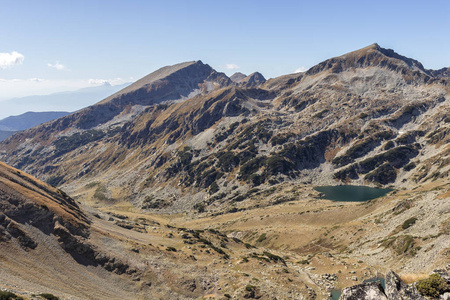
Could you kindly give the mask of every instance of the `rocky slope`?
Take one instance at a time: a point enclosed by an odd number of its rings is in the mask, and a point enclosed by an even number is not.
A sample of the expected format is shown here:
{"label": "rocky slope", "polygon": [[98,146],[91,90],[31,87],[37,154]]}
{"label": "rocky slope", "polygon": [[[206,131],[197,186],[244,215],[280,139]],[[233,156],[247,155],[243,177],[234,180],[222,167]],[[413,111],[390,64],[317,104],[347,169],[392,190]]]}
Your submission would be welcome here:
{"label": "rocky slope", "polygon": [[[64,193],[18,170],[0,163],[0,246],[2,254],[0,264],[2,271],[0,275],[1,281],[1,287],[18,293],[28,298],[31,294],[50,293],[65,297],[75,295],[80,298],[114,297],[116,293],[125,295],[119,286],[126,289],[127,283],[119,284],[117,278],[110,277],[105,269],[87,267],[97,265],[99,252],[88,241],[90,237],[90,221],[86,214],[79,208],[78,204]],[[76,286],[83,286],[87,290],[79,290]]]}
{"label": "rocky slope", "polygon": [[233,83],[228,77],[199,62],[190,62],[160,69],[99,103],[76,113],[16,135],[0,144],[2,160],[56,185],[63,185],[70,193],[86,199],[95,194],[101,199],[111,201],[126,199],[139,207],[181,211],[200,205],[221,207],[255,187],[266,189],[280,182],[291,181],[320,184],[346,183],[408,187],[449,175],[449,120],[448,78],[445,71],[426,70],[420,63],[374,44],[368,47],[322,62],[304,73],[288,75],[266,81],[258,72]]}

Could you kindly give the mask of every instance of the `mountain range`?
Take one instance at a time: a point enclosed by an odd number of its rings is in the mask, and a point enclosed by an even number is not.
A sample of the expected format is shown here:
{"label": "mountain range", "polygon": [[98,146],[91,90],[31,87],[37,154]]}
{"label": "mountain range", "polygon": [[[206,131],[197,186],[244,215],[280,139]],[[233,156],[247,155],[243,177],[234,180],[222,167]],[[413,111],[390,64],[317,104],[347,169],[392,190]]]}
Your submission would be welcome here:
{"label": "mountain range", "polygon": [[[420,62],[374,44],[322,62],[302,73],[291,74],[266,80],[259,72],[248,75],[237,73],[229,77],[198,60],[161,68],[93,105],[57,119],[17,133],[0,143],[0,159],[19,170],[7,172],[26,172],[60,189],[59,195],[73,198],[69,204],[83,224],[78,226],[97,234],[94,238],[66,228],[75,239],[90,249],[76,254],[97,264],[100,270],[110,269],[132,281],[141,281],[141,291],[152,290],[152,297],[189,299],[208,295],[268,299],[272,297],[308,299],[327,297],[333,287],[347,285],[390,269],[417,274],[443,267],[448,263],[449,212],[450,128],[449,68],[426,70]],[[362,203],[343,203],[324,200],[313,186],[342,184],[363,185],[395,189],[387,197]],[[144,272],[145,259],[151,260],[149,273]],[[109,266],[115,256],[120,265]],[[109,251],[102,244],[102,239],[113,250]],[[132,261],[123,259],[132,251]],[[96,260],[97,255],[108,258]]]}
{"label": "mountain range", "polygon": [[[88,108],[18,134],[1,144],[3,160],[54,184],[61,184],[72,193],[82,195],[87,184],[94,180],[104,183],[109,199],[126,199],[139,207],[145,206],[144,200],[157,194],[165,211],[183,211],[207,199],[218,207],[254,187],[267,186],[286,181],[322,184],[341,182],[359,184],[408,186],[448,175],[448,128],[447,99],[448,79],[443,72],[427,70],[418,62],[375,45],[323,62],[305,72],[280,77],[266,81],[258,72],[235,82],[200,61],[180,64],[160,69],[113,95]],[[425,160],[421,153],[429,153]]]}
{"label": "mountain range", "polygon": [[127,83],[119,85],[112,85],[106,82],[105,84],[98,86],[84,88],[73,91],[62,92],[45,95],[35,95],[0,101],[3,110],[0,113],[0,118],[4,118],[15,115],[19,115],[31,111],[35,112],[58,111],[68,111],[72,112],[93,104],[106,97],[122,89],[131,83]]}

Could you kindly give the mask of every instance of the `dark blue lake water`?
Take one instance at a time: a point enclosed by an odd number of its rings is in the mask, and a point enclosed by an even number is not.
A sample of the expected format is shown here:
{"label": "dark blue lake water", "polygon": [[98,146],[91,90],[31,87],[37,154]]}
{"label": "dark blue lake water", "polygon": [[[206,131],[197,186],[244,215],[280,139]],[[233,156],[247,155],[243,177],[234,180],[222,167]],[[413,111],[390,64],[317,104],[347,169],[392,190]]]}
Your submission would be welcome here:
{"label": "dark blue lake water", "polygon": [[362,186],[344,185],[339,186],[323,186],[315,187],[314,189],[324,194],[324,198],[329,200],[340,201],[348,201],[361,202],[366,201],[380,197],[384,196],[393,189],[384,189]]}

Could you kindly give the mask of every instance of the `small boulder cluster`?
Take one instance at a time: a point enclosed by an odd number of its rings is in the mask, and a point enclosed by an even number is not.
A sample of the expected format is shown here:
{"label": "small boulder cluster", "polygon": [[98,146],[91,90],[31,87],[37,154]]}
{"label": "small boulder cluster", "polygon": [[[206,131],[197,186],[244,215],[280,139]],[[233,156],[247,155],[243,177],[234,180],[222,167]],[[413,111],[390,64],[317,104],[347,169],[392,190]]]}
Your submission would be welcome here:
{"label": "small boulder cluster", "polygon": [[[339,299],[343,300],[420,300],[435,299],[450,300],[450,277],[447,271],[443,270],[436,270],[429,278],[414,284],[409,285],[401,281],[400,277],[395,272],[391,271],[386,275],[385,288],[383,288],[380,282],[368,282],[346,288],[342,290],[342,293]],[[438,280],[433,280],[435,276]],[[438,282],[437,285],[434,281]]]}

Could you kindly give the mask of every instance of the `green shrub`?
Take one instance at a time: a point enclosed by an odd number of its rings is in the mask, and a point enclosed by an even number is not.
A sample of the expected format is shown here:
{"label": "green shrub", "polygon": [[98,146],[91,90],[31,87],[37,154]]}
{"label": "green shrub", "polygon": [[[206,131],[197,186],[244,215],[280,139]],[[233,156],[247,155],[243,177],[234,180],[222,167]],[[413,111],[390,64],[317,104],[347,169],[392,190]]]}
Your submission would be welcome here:
{"label": "green shrub", "polygon": [[404,230],[414,225],[417,220],[417,218],[415,217],[414,217],[407,219],[402,225],[402,229]]}
{"label": "green shrub", "polygon": [[0,291],[0,300],[22,300],[23,298],[13,293],[6,291]]}
{"label": "green shrub", "polygon": [[395,143],[393,141],[389,141],[385,144],[384,149],[384,150],[388,150],[393,148],[395,147]]}
{"label": "green shrub", "polygon": [[263,161],[266,158],[264,157],[257,157],[250,160],[241,166],[240,171],[240,176],[245,180],[247,180],[251,175],[259,170],[262,165]]}
{"label": "green shrub", "polygon": [[297,263],[303,264],[307,264],[311,263],[307,260],[305,259],[300,261]]}
{"label": "green shrub", "polygon": [[99,140],[106,135],[101,131],[92,129],[80,133],[76,133],[71,136],[67,136],[61,137],[57,140],[54,143],[56,149],[55,152],[55,156],[60,156],[77,148],[87,144],[91,142]]}
{"label": "green shrub", "polygon": [[256,241],[258,243],[263,241],[266,240],[267,236],[266,238],[266,233],[263,233],[263,235],[262,233]]}
{"label": "green shrub", "polygon": [[248,249],[255,248],[255,247],[248,243],[245,243],[244,246]]}
{"label": "green shrub", "polygon": [[177,249],[171,246],[168,246],[166,249],[166,251],[173,252],[177,252]]}
{"label": "green shrub", "polygon": [[256,297],[256,293],[257,287],[252,285],[248,285],[245,287],[246,295],[245,293],[244,298],[249,298],[251,299]]}
{"label": "green shrub", "polygon": [[205,211],[205,204],[201,203],[196,203],[198,204],[195,204],[193,208],[196,210],[197,210],[198,213],[201,213]]}
{"label": "green shrub", "polygon": [[59,184],[63,182],[64,178],[64,176],[50,176],[46,181],[48,184],[55,187],[59,185]]}
{"label": "green shrub", "polygon": [[231,151],[226,151],[228,152],[221,152],[217,154],[219,168],[220,167],[223,171],[227,172],[231,171],[233,168],[239,165],[240,161],[239,157],[234,155],[235,154]]}
{"label": "green shrub", "polygon": [[416,166],[417,165],[413,162],[411,162],[409,163],[402,168],[406,171],[409,171],[415,168]]}
{"label": "green shrub", "polygon": [[44,294],[40,294],[38,295],[48,300],[58,300],[60,299],[52,294],[46,293],[42,293]]}
{"label": "green shrub", "polygon": [[245,288],[245,290],[249,292],[250,291],[252,291],[256,289],[256,286],[251,285],[247,285]]}
{"label": "green shrub", "polygon": [[106,187],[102,185],[99,185],[96,189],[93,196],[97,199],[100,200],[107,200],[108,198],[105,193],[109,192],[108,191]]}
{"label": "green shrub", "polygon": [[402,235],[404,236],[392,237],[388,239],[387,239],[382,242],[382,246],[387,247],[389,247],[393,249],[397,255],[401,255],[405,253],[412,248],[413,248],[414,244],[414,238],[410,235]]}
{"label": "green shrub", "polygon": [[436,299],[438,299],[440,294],[442,294],[449,289],[449,287],[445,280],[439,275],[437,274],[433,274],[428,277],[428,278],[418,281],[416,287],[420,294]]}
{"label": "green shrub", "polygon": [[215,194],[218,190],[219,192],[219,187],[215,181],[210,185],[209,192],[210,195]]}
{"label": "green shrub", "polygon": [[294,165],[282,157],[278,155],[272,155],[274,156],[267,157],[264,162],[266,169],[265,171],[270,175],[274,175],[278,173],[282,173],[284,174],[290,170],[294,169]]}
{"label": "green shrub", "polygon": [[100,182],[91,182],[87,184],[84,186],[87,188],[92,188],[98,185],[100,185]]}
{"label": "green shrub", "polygon": [[285,264],[285,260],[282,257],[278,256],[266,251],[264,251],[263,254],[270,260],[274,262],[280,262],[284,264]]}

